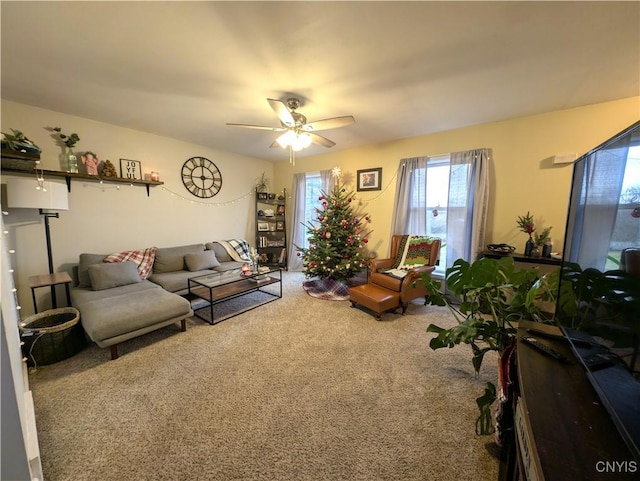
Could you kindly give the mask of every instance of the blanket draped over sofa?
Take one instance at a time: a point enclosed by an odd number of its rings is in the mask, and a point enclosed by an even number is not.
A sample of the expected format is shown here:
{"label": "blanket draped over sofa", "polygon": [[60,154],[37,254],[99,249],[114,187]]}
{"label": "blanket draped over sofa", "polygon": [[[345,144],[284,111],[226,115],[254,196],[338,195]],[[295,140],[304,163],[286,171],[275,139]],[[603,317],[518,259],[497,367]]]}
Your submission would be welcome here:
{"label": "blanket draped over sofa", "polygon": [[247,262],[251,261],[250,254],[250,247],[248,242],[244,240],[238,239],[232,239],[228,240],[224,240],[216,241],[221,245],[222,245],[233,260],[240,262]]}

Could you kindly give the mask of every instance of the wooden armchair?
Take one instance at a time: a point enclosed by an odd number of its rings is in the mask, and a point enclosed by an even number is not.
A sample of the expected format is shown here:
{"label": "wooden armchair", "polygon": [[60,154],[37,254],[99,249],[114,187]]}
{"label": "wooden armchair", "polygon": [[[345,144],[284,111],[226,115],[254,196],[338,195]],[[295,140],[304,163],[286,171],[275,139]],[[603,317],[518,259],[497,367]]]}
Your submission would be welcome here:
{"label": "wooden armchair", "polygon": [[422,273],[430,273],[434,271],[439,258],[440,253],[441,239],[434,239],[430,246],[429,255],[429,259],[427,265],[410,268],[403,280],[381,271],[392,268],[398,256],[402,256],[401,248],[403,235],[393,235],[391,240],[390,251],[390,257],[386,259],[373,259],[369,261],[369,268],[368,283],[399,293],[400,297],[400,303],[404,313],[410,301],[420,297],[426,297],[428,293],[425,287],[419,283],[415,283],[421,278]]}

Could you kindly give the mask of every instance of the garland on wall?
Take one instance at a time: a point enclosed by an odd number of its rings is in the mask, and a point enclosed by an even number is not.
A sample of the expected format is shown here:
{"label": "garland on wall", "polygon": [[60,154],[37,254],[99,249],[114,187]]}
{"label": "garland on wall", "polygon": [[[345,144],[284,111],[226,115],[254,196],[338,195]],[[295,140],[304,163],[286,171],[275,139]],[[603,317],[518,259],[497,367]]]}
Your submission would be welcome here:
{"label": "garland on wall", "polygon": [[[194,204],[202,205],[212,207],[222,207],[235,204],[253,195],[254,189],[250,190],[238,197],[228,201],[216,202],[205,202],[185,197],[171,190],[164,186],[160,186],[161,190],[180,200]],[[99,189],[104,192],[108,190],[120,190],[122,186],[121,184],[115,185],[111,184],[108,180],[99,180],[101,181],[97,184],[82,183],[82,188],[88,188]],[[135,187],[135,184],[129,184],[130,187]]]}
{"label": "garland on wall", "polygon": [[[159,188],[168,193],[173,197],[188,203],[212,207],[223,207],[236,204],[248,198],[254,194],[255,190],[252,188],[238,197],[227,201],[217,202],[207,202],[194,199],[190,197],[186,197],[170,189],[163,185]],[[123,184],[119,183],[117,185],[110,183],[108,179],[100,179],[99,184],[89,183],[82,183],[82,188],[90,188],[99,189],[104,192],[108,190],[120,190]],[[395,181],[397,176],[397,170],[392,177],[378,194],[364,201],[360,196],[358,196],[359,205],[367,205],[370,203],[375,202],[383,196]],[[43,176],[36,173],[36,182],[39,186],[44,179]],[[333,171],[337,170],[340,171],[340,167],[334,167]],[[128,187],[136,187],[133,183]]]}

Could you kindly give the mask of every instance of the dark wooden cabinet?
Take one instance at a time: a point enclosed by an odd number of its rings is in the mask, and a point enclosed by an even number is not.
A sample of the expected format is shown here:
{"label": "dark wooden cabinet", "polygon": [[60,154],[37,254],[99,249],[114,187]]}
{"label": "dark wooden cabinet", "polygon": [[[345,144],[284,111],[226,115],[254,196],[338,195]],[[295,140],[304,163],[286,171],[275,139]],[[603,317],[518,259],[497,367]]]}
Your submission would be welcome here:
{"label": "dark wooden cabinet", "polygon": [[567,357],[568,363],[560,362],[539,352],[520,341],[523,336],[531,335],[526,329],[540,329],[560,337],[561,331],[557,327],[523,321],[519,325],[517,352],[517,388],[514,401],[514,424],[504,447],[500,478],[504,480],[541,480],[552,481],[581,480],[640,480],[640,465],[636,462],[588,378],[585,369],[574,356],[568,343],[562,339],[554,339],[538,336],[540,341]]}
{"label": "dark wooden cabinet", "polygon": [[256,233],[256,248],[260,257],[259,264],[274,267],[286,268],[287,262],[287,246],[286,219],[287,215],[286,208],[286,190],[281,194],[276,194],[256,191],[255,213]]}

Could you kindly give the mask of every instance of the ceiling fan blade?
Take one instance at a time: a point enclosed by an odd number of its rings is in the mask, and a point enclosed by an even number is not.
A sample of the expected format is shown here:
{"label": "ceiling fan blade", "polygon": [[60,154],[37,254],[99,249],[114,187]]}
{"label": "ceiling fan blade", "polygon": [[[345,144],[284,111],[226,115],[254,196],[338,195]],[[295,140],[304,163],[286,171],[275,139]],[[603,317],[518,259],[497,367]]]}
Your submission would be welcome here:
{"label": "ceiling fan blade", "polygon": [[255,125],[247,124],[227,123],[226,125],[230,126],[246,128],[265,130],[276,131],[282,131],[287,130],[283,127],[272,127]]}
{"label": "ceiling fan blade", "polygon": [[331,118],[320,120],[306,124],[302,128],[303,130],[309,132],[315,131],[332,129],[346,126],[354,124],[355,120],[353,116],[343,116],[339,117]]}
{"label": "ceiling fan blade", "polygon": [[283,124],[289,127],[295,126],[295,120],[289,109],[287,107],[281,100],[273,99],[267,99],[271,107],[274,111],[280,120]]}
{"label": "ceiling fan blade", "polygon": [[313,143],[316,144],[321,145],[327,148],[330,148],[337,144],[334,142],[326,138],[314,133],[307,133],[311,138]]}

